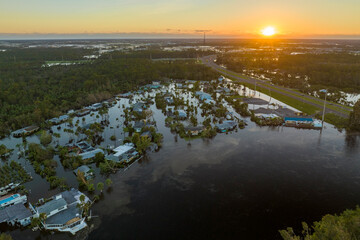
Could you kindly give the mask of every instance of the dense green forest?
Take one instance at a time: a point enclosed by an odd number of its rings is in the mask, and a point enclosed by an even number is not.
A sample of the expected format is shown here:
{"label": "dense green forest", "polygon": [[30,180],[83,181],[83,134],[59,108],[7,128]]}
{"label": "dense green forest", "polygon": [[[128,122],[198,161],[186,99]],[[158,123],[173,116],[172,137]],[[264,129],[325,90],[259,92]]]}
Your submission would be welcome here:
{"label": "dense green forest", "polygon": [[219,64],[224,64],[229,69],[241,73],[245,70],[253,70],[254,73],[263,74],[271,79],[273,83],[293,88],[297,88],[305,92],[310,92],[324,87],[342,90],[349,92],[360,92],[360,56],[343,52],[339,53],[333,53],[311,54],[312,53],[292,55],[287,51],[257,51],[249,53],[229,53],[219,56],[217,60]]}
{"label": "dense green forest", "polygon": [[[94,54],[89,50],[84,49],[62,48],[58,49],[46,48],[14,49],[0,53],[0,136],[8,132],[34,123],[39,124],[45,120],[61,114],[70,109],[76,109],[111,97],[115,94],[135,89],[152,81],[166,78],[175,79],[185,79],[208,80],[216,78],[218,74],[193,60],[181,61],[153,61],[148,57],[152,52],[136,53],[124,53],[112,52],[88,63],[68,66],[62,66],[42,67],[45,61],[56,60],[81,60],[85,54]],[[164,53],[165,58],[168,53]]]}

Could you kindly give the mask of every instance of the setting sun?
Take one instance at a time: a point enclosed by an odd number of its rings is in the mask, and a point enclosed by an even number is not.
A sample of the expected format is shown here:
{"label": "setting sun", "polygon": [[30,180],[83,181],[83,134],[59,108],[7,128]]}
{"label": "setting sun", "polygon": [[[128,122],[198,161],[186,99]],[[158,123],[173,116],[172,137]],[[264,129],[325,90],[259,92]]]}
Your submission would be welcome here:
{"label": "setting sun", "polygon": [[276,32],[274,27],[270,26],[267,27],[261,30],[261,33],[265,36],[271,36],[275,34]]}

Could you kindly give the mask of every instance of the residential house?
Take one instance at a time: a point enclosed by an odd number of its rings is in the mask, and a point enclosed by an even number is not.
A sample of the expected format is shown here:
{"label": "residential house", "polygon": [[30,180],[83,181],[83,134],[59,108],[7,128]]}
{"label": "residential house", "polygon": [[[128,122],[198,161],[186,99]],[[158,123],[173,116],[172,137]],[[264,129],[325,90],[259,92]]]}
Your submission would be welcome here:
{"label": "residential house", "polygon": [[80,199],[80,195],[84,195],[85,199],[85,203],[91,202],[89,198],[78,190],[73,188],[71,190],[63,192],[57,195],[53,196],[51,200],[35,208],[37,218],[40,214],[45,213],[47,219],[42,223],[44,228],[47,230],[54,230],[62,232],[69,232],[74,234],[87,226],[82,210],[78,205],[82,203]]}
{"label": "residential house", "polygon": [[81,117],[86,115],[90,113],[92,111],[88,108],[83,108],[85,109],[82,109],[76,112],[76,116]]}
{"label": "residential house", "polygon": [[128,163],[138,158],[139,157],[139,153],[136,150],[133,144],[124,144],[112,150],[113,153],[105,157],[107,160],[112,161],[119,163]]}
{"label": "residential house", "polygon": [[88,166],[84,165],[79,167],[75,170],[74,169],[74,173],[77,177],[79,172],[83,174],[83,175],[87,180],[92,178],[93,177],[93,173],[92,168],[91,170]]}
{"label": "residential house", "polygon": [[30,135],[34,133],[40,129],[38,126],[28,126],[30,127],[26,127],[15,131],[11,134],[15,137],[19,137],[26,136]]}
{"label": "residential house", "polygon": [[22,227],[24,227],[30,225],[32,219],[35,212],[34,209],[30,203],[28,208],[27,209],[23,203],[17,203],[17,204],[9,206],[5,208],[0,210],[0,223],[6,223],[11,226],[15,226],[18,225]]}
{"label": "residential house", "polygon": [[210,94],[200,91],[195,92],[195,95],[198,96],[201,101],[210,100],[212,100],[212,98]]}
{"label": "residential house", "polygon": [[145,127],[146,123],[145,121],[136,121],[134,125],[134,130],[135,132],[140,133],[144,127]]}
{"label": "residential house", "polygon": [[186,133],[190,133],[192,137],[193,136],[197,136],[202,133],[202,131],[206,128],[203,126],[188,126],[184,128],[184,129]]}
{"label": "residential house", "polygon": [[11,194],[4,196],[0,198],[0,209],[5,208],[5,207],[17,204],[25,204],[27,201],[27,196],[25,195],[21,195],[17,193],[15,194]]}
{"label": "residential house", "polygon": [[135,103],[132,107],[133,111],[134,111],[140,114],[142,113],[145,108],[146,110],[146,106],[145,103],[141,102],[139,102]]}
{"label": "residential house", "polygon": [[103,153],[105,152],[101,149],[96,149],[91,151],[90,151],[79,154],[79,155],[83,160],[87,160],[95,158],[95,155],[99,153],[105,154]]}
{"label": "residential house", "polygon": [[90,108],[92,111],[96,111],[102,107],[103,106],[102,103],[96,103],[92,105],[91,104]]}
{"label": "residential house", "polygon": [[187,113],[183,110],[178,110],[178,112],[177,110],[178,114],[177,118],[179,119],[183,119],[181,120],[187,119]]}
{"label": "residential house", "polygon": [[236,128],[237,124],[235,121],[224,121],[224,122],[220,124],[220,123],[215,125],[217,129],[218,132],[227,132],[232,130]]}
{"label": "residential house", "polygon": [[143,132],[141,135],[141,137],[149,137],[147,138],[152,139],[152,135],[150,131],[145,131],[147,132]]}

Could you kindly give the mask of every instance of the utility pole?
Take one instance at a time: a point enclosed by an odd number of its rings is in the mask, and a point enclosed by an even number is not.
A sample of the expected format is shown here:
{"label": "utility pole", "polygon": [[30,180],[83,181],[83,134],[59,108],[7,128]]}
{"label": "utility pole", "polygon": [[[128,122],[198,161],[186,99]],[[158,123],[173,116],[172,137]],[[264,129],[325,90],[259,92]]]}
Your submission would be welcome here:
{"label": "utility pole", "polygon": [[323,110],[322,119],[322,128],[323,130],[324,122],[324,118],[325,114],[326,104],[327,90],[324,90],[325,95],[324,102]]}
{"label": "utility pole", "polygon": [[204,37],[203,44],[205,47],[206,39],[206,34],[204,30]]}
{"label": "utility pole", "polygon": [[255,81],[255,86],[254,95],[256,98],[256,78]]}

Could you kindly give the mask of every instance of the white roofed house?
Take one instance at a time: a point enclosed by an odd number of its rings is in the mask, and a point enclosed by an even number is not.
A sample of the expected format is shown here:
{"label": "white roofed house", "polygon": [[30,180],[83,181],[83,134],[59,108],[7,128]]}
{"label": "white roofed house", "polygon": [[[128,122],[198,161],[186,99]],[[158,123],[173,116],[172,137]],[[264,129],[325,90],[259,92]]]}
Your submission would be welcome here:
{"label": "white roofed house", "polygon": [[40,206],[36,207],[36,216],[39,217],[43,212],[46,216],[46,219],[42,223],[44,229],[49,230],[54,230],[62,232],[69,232],[73,234],[86,227],[85,217],[83,215],[83,210],[79,206],[84,203],[80,201],[80,196],[84,195],[85,203],[90,203],[90,199],[87,197],[77,189],[71,189],[71,190],[63,192],[57,195],[53,196],[51,200]]}
{"label": "white roofed house", "polygon": [[105,159],[119,163],[128,163],[138,158],[139,157],[139,153],[138,153],[133,145],[129,144],[124,144],[114,149],[112,154],[106,156]]}

